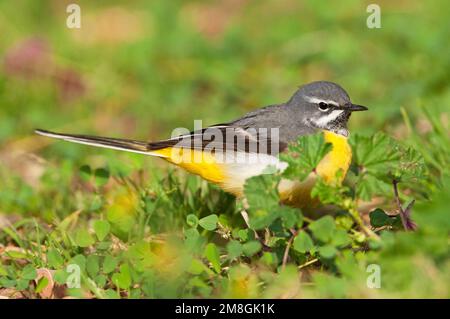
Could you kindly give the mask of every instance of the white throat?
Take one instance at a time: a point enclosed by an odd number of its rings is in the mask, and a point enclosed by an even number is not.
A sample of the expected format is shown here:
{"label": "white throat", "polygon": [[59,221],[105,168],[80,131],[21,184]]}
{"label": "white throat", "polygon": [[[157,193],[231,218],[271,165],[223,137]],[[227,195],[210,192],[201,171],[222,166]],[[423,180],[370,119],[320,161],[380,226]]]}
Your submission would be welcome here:
{"label": "white throat", "polygon": [[317,119],[311,118],[303,120],[305,124],[309,126],[314,128],[331,130],[337,134],[342,135],[346,137],[348,137],[349,133],[347,129],[343,127],[332,129],[329,125],[338,118],[344,111],[345,110],[333,110],[332,112]]}
{"label": "white throat", "polygon": [[320,119],[310,119],[314,122],[313,123],[322,128],[326,126],[330,123],[336,120],[344,111],[345,110],[333,110],[328,114],[319,118]]}

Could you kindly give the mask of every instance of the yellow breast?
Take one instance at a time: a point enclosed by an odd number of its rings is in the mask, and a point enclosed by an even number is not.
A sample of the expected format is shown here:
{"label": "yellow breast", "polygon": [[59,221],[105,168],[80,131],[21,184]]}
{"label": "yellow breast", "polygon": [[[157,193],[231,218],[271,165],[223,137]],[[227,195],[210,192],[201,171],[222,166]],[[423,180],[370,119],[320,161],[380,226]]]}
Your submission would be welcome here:
{"label": "yellow breast", "polygon": [[321,160],[316,169],[317,174],[322,177],[325,181],[330,183],[334,182],[341,183],[343,180],[347,172],[351,162],[352,156],[352,152],[347,137],[328,131],[324,131],[324,138],[326,142],[332,144],[332,150]]}
{"label": "yellow breast", "polygon": [[324,179],[328,183],[334,183],[339,184],[343,181],[351,163],[352,155],[352,151],[347,138],[329,131],[324,131],[324,140],[332,145],[331,151],[321,160],[316,168],[315,172],[311,173],[304,181],[300,181],[282,180],[279,186],[280,199],[286,204],[302,208],[315,208],[319,203],[317,199],[311,200],[310,193],[317,179],[317,175]]}

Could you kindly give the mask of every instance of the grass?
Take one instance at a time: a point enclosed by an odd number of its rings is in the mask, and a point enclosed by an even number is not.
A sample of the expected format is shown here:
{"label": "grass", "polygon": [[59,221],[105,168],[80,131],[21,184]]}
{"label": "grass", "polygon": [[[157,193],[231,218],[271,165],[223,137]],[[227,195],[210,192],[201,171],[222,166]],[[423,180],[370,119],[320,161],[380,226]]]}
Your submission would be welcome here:
{"label": "grass", "polygon": [[[446,1],[379,2],[382,12],[382,29],[366,28],[366,3],[342,0],[339,4],[284,0],[261,3],[246,1],[136,1],[126,5],[114,2],[107,6],[80,1],[83,28],[76,30],[65,28],[65,3],[58,1],[0,3],[0,55],[3,61],[0,73],[0,295],[18,298],[81,297],[85,298],[252,297],[292,298],[303,297],[402,297],[449,298],[448,196],[449,156],[448,106],[450,102],[448,68],[449,64]],[[336,81],[348,90],[354,102],[369,106],[369,112],[352,117],[350,126],[354,160],[343,188],[337,189],[319,182],[314,194],[339,207],[339,214],[311,219],[300,211],[279,206],[275,189],[280,176],[253,178],[246,187],[251,223],[249,229],[240,215],[242,204],[216,187],[180,171],[156,159],[46,140],[31,134],[36,127],[65,131],[153,140],[168,137],[176,126],[192,128],[194,119],[202,119],[204,126],[229,121],[254,108],[287,100],[299,84],[321,79]],[[393,195],[392,180],[399,180],[400,199],[404,207],[415,198],[412,217],[419,227],[416,232],[404,232]],[[381,289],[370,289],[367,284],[371,263],[381,268]],[[294,158],[287,158],[298,177],[308,171]],[[323,142],[319,138],[301,140],[299,145],[316,146]],[[377,166],[370,159],[390,158]]]}

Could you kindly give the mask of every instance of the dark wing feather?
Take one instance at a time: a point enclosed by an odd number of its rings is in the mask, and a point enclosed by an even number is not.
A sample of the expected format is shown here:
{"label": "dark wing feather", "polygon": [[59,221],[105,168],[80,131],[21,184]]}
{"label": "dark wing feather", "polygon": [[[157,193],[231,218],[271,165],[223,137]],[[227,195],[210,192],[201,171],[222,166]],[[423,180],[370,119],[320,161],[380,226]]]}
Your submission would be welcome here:
{"label": "dark wing feather", "polygon": [[180,136],[167,140],[149,143],[149,150],[156,150],[171,147],[177,147],[203,150],[207,149],[213,151],[218,151],[223,152],[230,151],[252,153],[262,153],[275,155],[284,150],[287,145],[276,141],[272,141],[270,137],[263,133],[254,130],[228,125],[215,125],[199,131],[194,131],[189,134]]}

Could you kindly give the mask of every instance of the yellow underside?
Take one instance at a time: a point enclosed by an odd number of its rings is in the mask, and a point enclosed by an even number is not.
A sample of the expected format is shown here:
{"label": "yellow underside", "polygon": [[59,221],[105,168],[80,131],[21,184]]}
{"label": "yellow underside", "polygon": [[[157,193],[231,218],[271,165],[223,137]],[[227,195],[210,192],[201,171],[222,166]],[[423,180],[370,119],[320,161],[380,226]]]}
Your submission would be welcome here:
{"label": "yellow underside", "polygon": [[[332,144],[332,149],[322,160],[318,165],[316,169],[317,174],[323,178],[324,178],[326,182],[332,182],[341,183],[343,180],[347,172],[351,162],[352,156],[352,151],[348,141],[347,137],[342,136],[329,131],[324,131],[324,138],[326,142]],[[340,171],[340,174],[337,173]]]}
{"label": "yellow underside", "polygon": [[324,131],[324,140],[332,145],[332,149],[319,163],[315,171],[310,174],[304,181],[294,181],[282,180],[279,186],[280,197],[283,202],[289,205],[304,208],[308,207],[312,208],[318,205],[319,201],[316,199],[311,199],[310,194],[318,175],[326,182],[332,184],[341,184],[346,175],[351,162],[352,156],[351,148],[346,137],[328,131]]}
{"label": "yellow underside", "polygon": [[220,184],[224,181],[226,177],[223,165],[217,164],[214,157],[211,153],[196,150],[192,150],[185,148],[170,148],[172,147],[154,151],[153,153],[160,155],[166,160],[186,170],[191,173],[198,175],[207,180],[214,183]]}
{"label": "yellow underside", "polygon": [[[340,184],[344,178],[348,170],[352,157],[352,153],[346,137],[328,131],[324,131],[324,138],[326,142],[332,144],[332,150],[321,160],[316,169],[305,181],[282,181],[279,188],[281,200],[288,204],[300,207],[310,206],[312,202],[309,195],[317,176],[321,177],[328,183],[335,183]],[[216,163],[214,155],[196,150],[191,150],[184,148],[166,148],[152,152],[156,155],[162,156],[166,160],[186,170],[220,186],[227,185],[227,190],[234,189],[233,193],[238,196],[242,194],[243,190],[243,186],[242,181],[236,181],[235,186],[226,168],[232,167],[225,164]]]}

